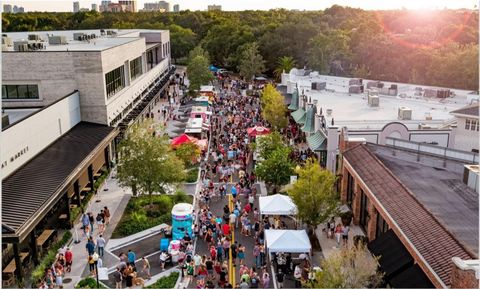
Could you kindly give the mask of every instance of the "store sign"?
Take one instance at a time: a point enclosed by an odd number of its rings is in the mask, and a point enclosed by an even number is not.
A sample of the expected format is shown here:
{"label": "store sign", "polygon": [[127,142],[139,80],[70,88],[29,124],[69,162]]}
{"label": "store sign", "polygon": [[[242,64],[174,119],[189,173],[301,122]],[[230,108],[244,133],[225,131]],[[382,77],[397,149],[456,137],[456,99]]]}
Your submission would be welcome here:
{"label": "store sign", "polygon": [[7,158],[9,159],[2,161],[1,168],[2,168],[6,167],[9,163],[13,163],[14,162],[29,151],[29,147],[27,146],[25,146],[25,147],[18,151],[14,154]]}

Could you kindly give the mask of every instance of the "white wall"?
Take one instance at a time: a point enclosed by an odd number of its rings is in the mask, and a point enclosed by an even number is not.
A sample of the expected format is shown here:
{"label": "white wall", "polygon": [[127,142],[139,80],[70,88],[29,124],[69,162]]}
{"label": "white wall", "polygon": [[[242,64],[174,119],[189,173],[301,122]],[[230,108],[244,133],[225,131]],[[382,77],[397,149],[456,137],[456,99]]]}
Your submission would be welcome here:
{"label": "white wall", "polygon": [[[1,150],[0,154],[2,167],[1,172],[2,179],[27,162],[40,152],[51,144],[81,121],[80,112],[80,104],[78,91],[69,96],[21,121],[8,128],[1,133]],[[10,159],[16,155],[16,159],[12,160]]]}
{"label": "white wall", "polygon": [[465,123],[466,119],[464,118],[457,117],[457,127],[452,129],[452,133],[454,136],[454,144],[453,148],[456,149],[471,152],[473,148],[479,150],[479,131],[465,130]]}

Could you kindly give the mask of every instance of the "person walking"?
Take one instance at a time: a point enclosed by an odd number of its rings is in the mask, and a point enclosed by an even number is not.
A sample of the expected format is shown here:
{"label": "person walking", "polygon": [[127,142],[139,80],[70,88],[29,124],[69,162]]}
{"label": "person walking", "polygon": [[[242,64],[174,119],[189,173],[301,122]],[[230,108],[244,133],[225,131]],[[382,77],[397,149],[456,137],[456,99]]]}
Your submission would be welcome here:
{"label": "person walking", "polygon": [[71,272],[71,270],[73,259],[73,254],[70,248],[68,246],[66,249],[65,256],[65,260],[66,272]]}
{"label": "person walking", "polygon": [[89,235],[89,233],[88,235],[90,223],[89,218],[87,213],[84,213],[82,216],[81,220],[82,222],[82,227],[84,234],[88,239]]}
{"label": "person walking", "polygon": [[269,287],[270,279],[269,273],[265,272],[263,274],[262,280],[263,288],[265,289]]}
{"label": "person walking", "polygon": [[143,257],[142,256],[142,261],[143,267],[142,272],[146,275],[146,279],[151,279],[150,271],[151,267],[149,262],[147,258]]}
{"label": "person walking", "polygon": [[86,249],[87,251],[89,256],[92,256],[95,252],[95,244],[91,237],[89,237],[89,238],[86,245]]}
{"label": "person walking", "polygon": [[136,254],[130,249],[129,248],[127,255],[128,260],[128,264],[129,264],[133,267],[135,267]]}
{"label": "person walking", "polygon": [[107,206],[105,206],[103,210],[105,219],[105,225],[108,225],[110,220],[111,215],[109,210]]}
{"label": "person walking", "polygon": [[116,285],[116,289],[122,289],[122,285],[123,277],[119,267],[117,267],[115,272],[112,274]]}
{"label": "person walking", "polygon": [[103,257],[104,255],[104,249],[106,242],[101,233],[97,238],[96,240],[97,248],[98,253],[100,257]]}
{"label": "person walking", "polygon": [[344,226],[342,232],[343,245],[347,247],[348,247],[348,236],[350,228],[348,225],[346,226]]}
{"label": "person walking", "polygon": [[279,288],[283,288],[283,284],[285,275],[282,271],[283,270],[279,269],[277,275],[276,274],[277,281]]}

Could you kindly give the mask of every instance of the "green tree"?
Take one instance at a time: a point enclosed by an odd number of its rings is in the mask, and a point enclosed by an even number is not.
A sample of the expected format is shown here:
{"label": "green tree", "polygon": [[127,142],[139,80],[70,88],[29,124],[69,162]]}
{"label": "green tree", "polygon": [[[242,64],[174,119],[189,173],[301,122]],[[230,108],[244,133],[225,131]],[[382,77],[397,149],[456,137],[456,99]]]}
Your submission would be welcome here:
{"label": "green tree", "polygon": [[174,186],[184,180],[185,175],[183,162],[179,159],[171,149],[170,142],[162,127],[156,125],[149,121],[145,121],[131,126],[127,131],[125,139],[120,143],[119,150],[120,155],[117,172],[118,179],[121,186],[130,187],[135,196],[139,193],[149,194],[151,196],[155,192],[164,193],[172,186]]}
{"label": "green tree", "polygon": [[257,151],[260,158],[261,159],[268,159],[275,150],[284,146],[284,139],[283,141],[282,136],[279,132],[275,131],[267,135],[257,138],[256,142],[251,144],[255,144],[253,149]]}
{"label": "green tree", "polygon": [[255,172],[259,178],[265,181],[269,185],[273,187],[273,194],[277,193],[279,187],[288,183],[290,179],[290,176],[294,173],[294,169],[295,163],[291,160],[290,156],[292,149],[285,145],[281,145],[272,151],[263,159],[259,162],[255,170]]}
{"label": "green tree", "polygon": [[288,56],[281,56],[277,61],[277,66],[275,70],[274,71],[274,75],[277,80],[281,80],[281,76],[283,72],[288,73],[289,73],[291,69],[295,67],[296,63],[294,59],[292,57]]}
{"label": "green tree", "polygon": [[288,123],[288,120],[286,116],[286,107],[284,104],[284,98],[271,84],[267,84],[264,89],[261,96],[262,112],[263,117],[274,129],[279,130],[286,127]]}
{"label": "green tree", "polygon": [[311,67],[323,74],[328,74],[332,72],[336,75],[342,74],[345,75],[345,70],[341,64],[345,65],[350,56],[349,45],[349,38],[348,34],[340,30],[332,30],[325,33],[319,34],[311,39],[310,49],[308,53],[308,62]]}
{"label": "green tree", "polygon": [[244,77],[247,80],[252,80],[255,75],[259,75],[265,71],[265,62],[259,52],[257,43],[253,42],[253,43],[247,45],[246,49],[242,52],[242,59],[239,64],[238,68],[240,75]]}
{"label": "green tree", "polygon": [[175,148],[175,153],[178,158],[182,160],[185,166],[186,167],[190,166],[194,163],[195,163],[197,159],[200,154],[200,150],[196,144],[192,142],[187,142],[182,144]]}
{"label": "green tree", "polygon": [[196,41],[196,36],[194,32],[190,29],[179,26],[174,24],[168,26],[170,33],[170,41],[171,45],[172,57],[176,63],[179,58],[186,57],[191,50],[195,47]]}
{"label": "green tree", "polygon": [[196,56],[201,56],[207,60],[207,62],[210,62],[210,57],[207,51],[200,46],[199,45],[195,47],[191,50],[188,55],[188,61],[192,61]]}
{"label": "green tree", "polygon": [[378,265],[378,261],[368,250],[363,243],[359,245],[334,251],[329,257],[323,260],[321,265],[322,271],[317,272],[312,283],[306,282],[305,285],[311,288],[375,288],[382,282],[383,274],[377,271]]}
{"label": "green tree", "polygon": [[338,206],[338,200],[335,188],[336,177],[329,171],[320,167],[319,163],[312,159],[308,159],[305,165],[295,171],[298,176],[297,180],[288,191],[288,193],[297,207],[298,211],[298,218],[308,225],[310,235],[314,237],[314,230],[317,225],[324,222],[335,213]]}
{"label": "green tree", "polygon": [[188,78],[190,82],[189,88],[191,91],[200,89],[200,86],[202,85],[209,84],[207,83],[214,78],[211,72],[208,67],[209,63],[207,59],[204,56],[198,55],[190,59],[187,68]]}

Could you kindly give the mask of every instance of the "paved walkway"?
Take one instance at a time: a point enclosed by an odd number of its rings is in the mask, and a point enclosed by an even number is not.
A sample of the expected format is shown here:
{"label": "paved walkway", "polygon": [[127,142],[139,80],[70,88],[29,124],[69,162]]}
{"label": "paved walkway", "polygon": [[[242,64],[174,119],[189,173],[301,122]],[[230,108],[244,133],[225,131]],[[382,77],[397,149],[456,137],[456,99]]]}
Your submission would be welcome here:
{"label": "paved walkway", "polygon": [[[326,224],[321,224],[316,228],[315,232],[320,243],[322,249],[323,257],[328,258],[332,253],[337,251],[344,246],[342,239],[340,242],[340,247],[338,246],[335,238],[331,239],[332,238],[327,238],[327,233],[322,230],[326,227]],[[362,230],[359,226],[351,224],[350,229],[348,242],[348,246],[350,249],[353,245],[353,237],[357,235],[365,236]],[[336,224],[341,223],[341,217],[336,217]]]}

